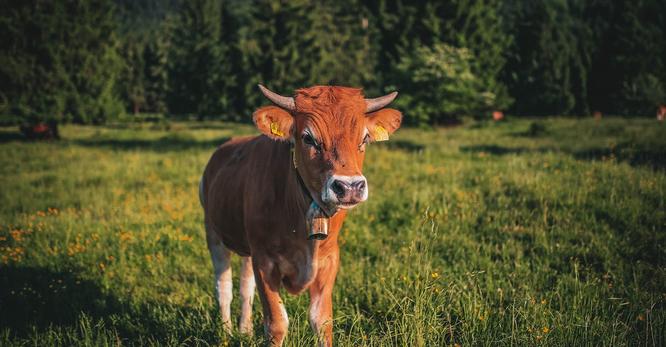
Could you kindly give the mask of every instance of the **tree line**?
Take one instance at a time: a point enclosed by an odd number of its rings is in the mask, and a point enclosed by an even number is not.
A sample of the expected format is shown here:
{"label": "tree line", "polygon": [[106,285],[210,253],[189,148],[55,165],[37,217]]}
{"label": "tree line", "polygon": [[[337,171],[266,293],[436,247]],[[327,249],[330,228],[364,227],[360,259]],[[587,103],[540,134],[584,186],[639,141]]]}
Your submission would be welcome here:
{"label": "tree line", "polygon": [[397,106],[405,110],[406,120],[412,124],[448,122],[462,115],[483,115],[497,109],[519,115],[587,115],[594,111],[633,116],[652,114],[657,106],[666,103],[666,4],[664,0],[556,0],[542,1],[520,0],[367,0],[318,1],[314,0],[185,0],[1,0],[0,29],[2,50],[0,54],[0,113],[28,123],[48,120],[99,123],[122,116],[151,113],[246,121],[254,108],[265,103],[255,85],[262,82],[278,93],[289,94],[296,88],[318,84],[334,84],[364,87],[367,96],[376,96],[392,90],[400,90]]}

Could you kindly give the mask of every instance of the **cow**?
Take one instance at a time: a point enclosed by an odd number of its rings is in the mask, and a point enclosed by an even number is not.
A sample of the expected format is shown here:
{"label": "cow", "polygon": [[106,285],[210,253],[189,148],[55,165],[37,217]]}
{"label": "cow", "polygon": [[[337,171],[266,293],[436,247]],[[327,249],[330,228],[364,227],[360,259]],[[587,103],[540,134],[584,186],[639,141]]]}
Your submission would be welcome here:
{"label": "cow", "polygon": [[666,105],[661,104],[657,109],[657,120],[661,122],[662,121],[666,118]]}
{"label": "cow", "polygon": [[361,89],[336,86],[317,86],[296,90],[293,97],[281,96],[259,84],[260,91],[275,105],[258,108],[253,114],[253,120],[261,135],[231,139],[218,147],[208,162],[199,185],[200,200],[203,207],[207,245],[213,262],[216,291],[224,329],[231,332],[230,304],[232,300],[232,277],[230,261],[233,252],[241,257],[240,284],[241,313],[239,323],[240,334],[251,334],[253,329],[251,315],[255,286],[258,291],[263,313],[264,332],[271,345],[281,346],[288,331],[288,317],[278,290],[283,286],[289,294],[296,295],[308,290],[310,296],[309,321],[320,346],[332,346],[332,292],[339,266],[339,232],[348,211],[368,198],[369,186],[362,172],[366,146],[372,142],[385,140],[401,126],[402,112],[385,107],[397,97],[397,91],[371,100],[365,98]]}

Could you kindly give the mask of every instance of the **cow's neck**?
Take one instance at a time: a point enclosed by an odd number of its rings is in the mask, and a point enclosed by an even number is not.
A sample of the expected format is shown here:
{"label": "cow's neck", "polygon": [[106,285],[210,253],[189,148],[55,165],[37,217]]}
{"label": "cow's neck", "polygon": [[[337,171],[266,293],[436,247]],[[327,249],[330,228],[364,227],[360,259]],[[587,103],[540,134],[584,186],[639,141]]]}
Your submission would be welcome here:
{"label": "cow's neck", "polygon": [[290,155],[291,163],[289,167],[290,173],[289,178],[294,181],[299,188],[299,195],[305,203],[305,206],[309,206],[314,200],[309,191],[298,169],[298,163],[296,157],[295,149],[295,145],[292,143],[290,146]]}
{"label": "cow's neck", "polygon": [[329,218],[333,216],[337,211],[330,211],[323,207],[320,200],[316,196],[310,192],[305,183],[299,171],[299,164],[297,160],[296,146],[292,143],[290,146],[290,155],[292,159],[292,170],[304,195],[309,203],[314,201],[321,209],[325,216]]}
{"label": "cow's neck", "polygon": [[321,205],[317,198],[309,191],[299,171],[299,167],[297,159],[296,147],[293,143],[290,150],[292,161],[292,166],[291,166],[293,174],[296,178],[298,184],[303,195],[303,199],[308,207],[305,213],[307,233],[310,240],[325,240],[328,236],[329,218],[333,216],[335,212],[326,211]]}

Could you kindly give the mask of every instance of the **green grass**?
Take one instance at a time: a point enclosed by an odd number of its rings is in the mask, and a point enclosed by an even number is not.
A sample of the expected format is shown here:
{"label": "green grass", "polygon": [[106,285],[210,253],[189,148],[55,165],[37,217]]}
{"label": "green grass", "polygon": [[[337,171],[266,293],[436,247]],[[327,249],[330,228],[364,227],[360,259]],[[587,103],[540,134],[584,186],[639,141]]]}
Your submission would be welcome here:
{"label": "green grass", "polygon": [[[335,341],[338,346],[552,345],[567,346],[666,345],[666,126],[651,120],[604,119],[600,122],[570,119],[516,120],[501,123],[471,122],[461,127],[431,130],[402,129],[388,142],[369,146],[365,172],[370,184],[370,200],[350,213],[342,232],[341,251],[342,265],[334,293]],[[207,253],[197,192],[198,177],[216,145],[232,135],[256,133],[249,125],[210,123],[174,123],[167,129],[141,125],[130,128],[63,126],[61,142],[35,143],[20,141],[10,128],[0,128],[0,345],[255,345],[264,343],[259,300],[255,300],[255,338],[228,337],[222,330],[213,293],[212,267]],[[283,294],[290,317],[289,347],[314,344],[307,320],[307,295],[296,297]],[[233,315],[239,316],[238,296],[232,304]]]}

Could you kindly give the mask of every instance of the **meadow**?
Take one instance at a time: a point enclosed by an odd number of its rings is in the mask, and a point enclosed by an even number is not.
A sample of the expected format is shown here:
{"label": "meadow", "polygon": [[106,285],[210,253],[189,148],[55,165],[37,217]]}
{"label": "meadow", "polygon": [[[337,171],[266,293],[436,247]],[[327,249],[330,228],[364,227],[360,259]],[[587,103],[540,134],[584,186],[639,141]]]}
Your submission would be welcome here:
{"label": "meadow", "polygon": [[[547,118],[511,120],[497,123],[469,120],[458,127],[427,129],[401,128],[389,142],[370,144],[364,170],[370,186],[370,200],[351,212],[342,230],[341,252],[342,264],[334,292],[335,342],[337,346],[472,346],[523,345],[566,346],[666,346],[666,126],[651,119],[604,118],[600,123],[590,119]],[[26,142],[11,128],[0,128],[0,346],[197,345],[261,346],[264,342],[259,300],[254,301],[254,338],[224,334],[213,292],[213,274],[204,236],[196,187],[204,166],[216,146],[231,136],[257,133],[252,126],[217,122],[177,122],[84,126],[68,125],[61,128],[61,142]],[[307,346],[315,344],[307,320],[307,295],[296,297],[283,294],[290,320],[287,346]],[[235,296],[231,313],[238,318],[239,300]]]}

